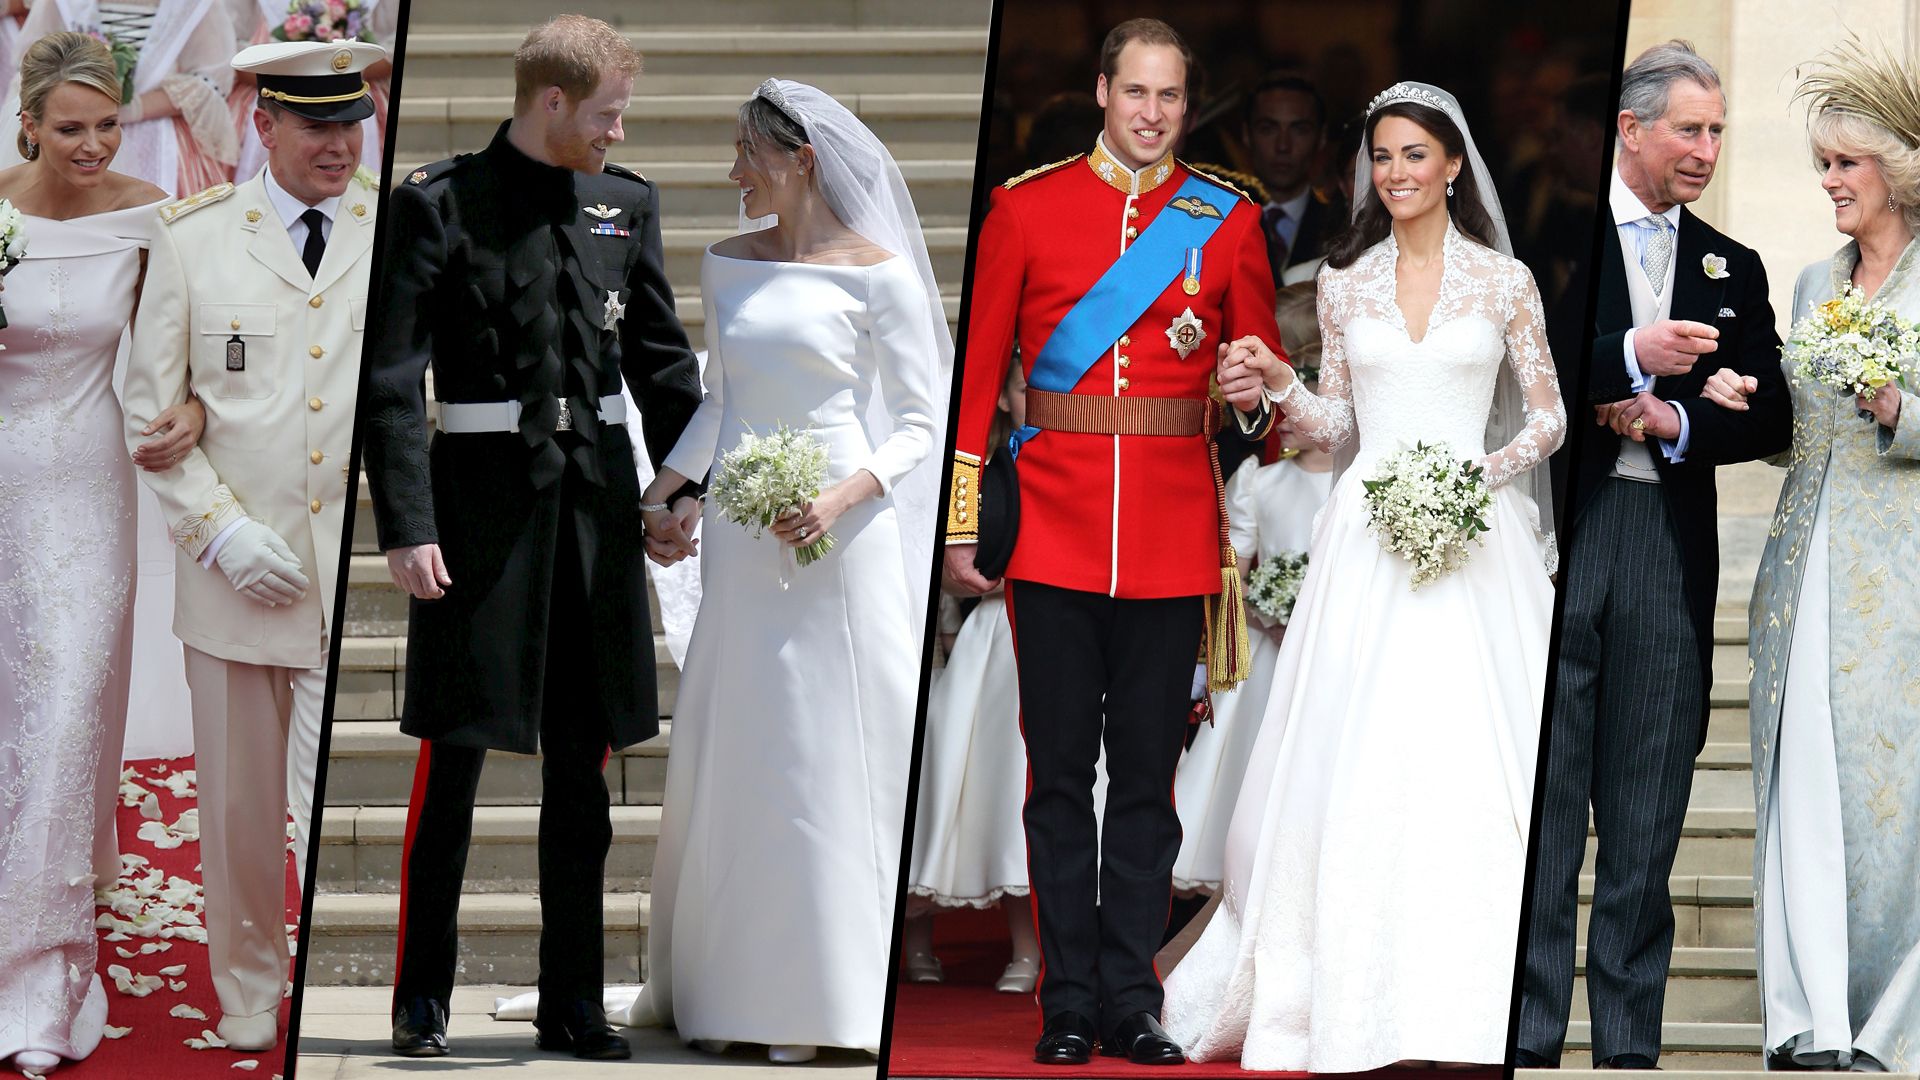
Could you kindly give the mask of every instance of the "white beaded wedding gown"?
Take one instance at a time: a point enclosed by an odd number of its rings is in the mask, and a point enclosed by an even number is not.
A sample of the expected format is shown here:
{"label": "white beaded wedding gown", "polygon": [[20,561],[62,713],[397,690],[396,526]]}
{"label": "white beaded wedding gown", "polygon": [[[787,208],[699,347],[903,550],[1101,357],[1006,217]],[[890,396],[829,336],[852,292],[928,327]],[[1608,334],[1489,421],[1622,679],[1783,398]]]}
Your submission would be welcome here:
{"label": "white beaded wedding gown", "polygon": [[[696,478],[749,432],[766,434],[779,425],[810,430],[829,445],[829,484],[866,468],[890,493],[860,504],[831,524],[836,547],[814,564],[784,571],[780,542],[726,520],[710,500],[701,525],[702,597],[675,703],[660,840],[653,870],[646,983],[621,1022],[671,1024],[682,1038],[878,1049],[884,1010],[918,684],[928,565],[906,566],[892,488],[932,451],[935,439],[933,318],[915,264],[901,257],[864,267],[740,260],[709,252],[703,265],[708,395],[664,464]],[[866,418],[875,395],[885,403],[891,430],[875,430]]]}
{"label": "white beaded wedding gown", "polygon": [[[1324,269],[1318,279],[1323,358],[1319,397],[1294,388],[1279,403],[1324,449],[1359,441],[1314,531],[1307,574],[1276,662],[1271,695],[1229,828],[1223,904],[1166,984],[1165,1025],[1196,1061],[1238,1060],[1248,1069],[1360,1072],[1409,1058],[1496,1063],[1504,1058],[1552,602],[1545,548],[1532,499],[1505,483],[1545,461],[1567,424],[1547,346],[1537,290],[1525,266],[1448,229],[1440,294],[1422,338],[1413,340],[1395,296],[1396,244],[1390,235],[1344,270]],[[1483,461],[1496,488],[1488,532],[1462,568],[1413,592],[1408,561],[1385,551],[1368,531],[1363,486],[1385,457],[1420,441]],[[1490,411],[1503,364],[1525,393],[1526,423],[1506,446],[1487,447]]]}
{"label": "white beaded wedding gown", "polygon": [[[137,485],[124,440],[124,416],[113,386],[116,353],[132,313],[141,252],[157,219],[152,205],[61,221],[26,216],[29,255],[8,277],[1,298],[9,323],[0,336],[0,548],[0,914],[0,1060],[26,1049],[82,1059],[99,1043],[108,1003],[95,970],[94,898],[97,818],[111,808],[126,717],[134,639]],[[98,870],[109,886],[117,869],[108,816]],[[177,642],[172,645],[176,681],[184,679]]]}

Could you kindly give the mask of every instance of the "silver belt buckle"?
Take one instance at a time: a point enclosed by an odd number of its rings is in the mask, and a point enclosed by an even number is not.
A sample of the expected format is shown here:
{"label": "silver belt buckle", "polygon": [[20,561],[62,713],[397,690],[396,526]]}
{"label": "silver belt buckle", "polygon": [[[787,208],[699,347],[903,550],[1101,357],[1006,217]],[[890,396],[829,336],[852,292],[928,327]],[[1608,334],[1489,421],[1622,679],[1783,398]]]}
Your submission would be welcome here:
{"label": "silver belt buckle", "polygon": [[573,431],[573,418],[568,400],[563,396],[559,401],[559,411],[555,431]]}

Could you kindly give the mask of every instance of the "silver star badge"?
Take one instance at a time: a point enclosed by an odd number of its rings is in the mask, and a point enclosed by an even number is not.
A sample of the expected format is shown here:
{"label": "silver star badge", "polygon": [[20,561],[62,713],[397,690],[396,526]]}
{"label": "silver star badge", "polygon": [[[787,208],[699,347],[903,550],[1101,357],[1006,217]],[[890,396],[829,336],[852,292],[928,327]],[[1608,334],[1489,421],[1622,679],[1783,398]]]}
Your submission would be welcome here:
{"label": "silver star badge", "polygon": [[1180,317],[1175,318],[1165,332],[1170,344],[1183,360],[1207,337],[1200,320],[1189,306]]}
{"label": "silver star badge", "polygon": [[604,329],[608,331],[615,330],[619,321],[624,315],[625,311],[624,304],[620,302],[618,292],[610,290],[605,301],[604,320]]}

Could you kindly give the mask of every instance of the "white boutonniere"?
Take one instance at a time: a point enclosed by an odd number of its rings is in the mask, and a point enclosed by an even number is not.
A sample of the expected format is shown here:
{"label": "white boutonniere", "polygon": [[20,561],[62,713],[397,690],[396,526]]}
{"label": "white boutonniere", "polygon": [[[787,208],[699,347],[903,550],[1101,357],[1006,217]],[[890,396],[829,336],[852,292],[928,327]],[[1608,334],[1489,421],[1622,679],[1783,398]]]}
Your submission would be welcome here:
{"label": "white boutonniere", "polygon": [[1702,258],[1702,267],[1705,274],[1710,280],[1720,280],[1729,277],[1726,268],[1728,264],[1726,258],[1709,253]]}

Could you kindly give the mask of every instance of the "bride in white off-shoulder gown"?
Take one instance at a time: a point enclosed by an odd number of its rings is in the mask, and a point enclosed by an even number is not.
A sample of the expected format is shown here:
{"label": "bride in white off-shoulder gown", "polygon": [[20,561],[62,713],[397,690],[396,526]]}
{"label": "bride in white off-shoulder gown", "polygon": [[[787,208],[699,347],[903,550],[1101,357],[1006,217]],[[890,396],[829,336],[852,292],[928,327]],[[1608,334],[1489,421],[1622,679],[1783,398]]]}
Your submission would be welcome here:
{"label": "bride in white off-shoulder gown", "polygon": [[[932,546],[932,450],[939,436],[952,348],[918,224],[891,156],[843,107],[812,87],[770,79],[744,109],[735,172],[750,217],[779,216],[780,225],[715,244],[703,264],[708,394],[644,498],[658,502],[753,433],[806,428],[829,447],[828,484],[802,514],[759,539],[708,504],[701,526],[702,597],[678,691],[650,913],[646,984],[623,1022],[672,1024],[689,1041],[770,1043],[776,1061],[804,1060],[816,1045],[878,1050],[885,1000]],[[795,567],[782,539],[806,523],[832,533],[837,546],[811,566]]]}
{"label": "bride in white off-shoulder gown", "polygon": [[[1551,612],[1551,542],[1538,525],[1542,511],[1518,483],[1558,445],[1566,425],[1532,275],[1509,255],[1496,200],[1452,97],[1422,84],[1401,84],[1376,100],[1360,162],[1358,228],[1392,229],[1342,268],[1323,268],[1318,279],[1323,361],[1318,397],[1290,380],[1276,401],[1298,427],[1347,460],[1313,534],[1306,577],[1277,659],[1270,698],[1229,829],[1222,906],[1166,983],[1165,1025],[1195,1060],[1239,1060],[1245,1068],[1357,1073],[1401,1061],[1501,1062],[1504,1055]],[[1386,456],[1423,441],[1482,463],[1495,490],[1488,531],[1461,569],[1413,591],[1408,561],[1383,549],[1368,529],[1363,485]],[[1401,295],[1397,272],[1416,280],[1438,249],[1438,294],[1423,333],[1411,332],[1403,306],[1418,310],[1418,286]],[[1457,197],[1440,192],[1463,162],[1472,168]],[[1503,251],[1463,236],[1454,215]],[[1389,209],[1377,189],[1396,193]]]}

